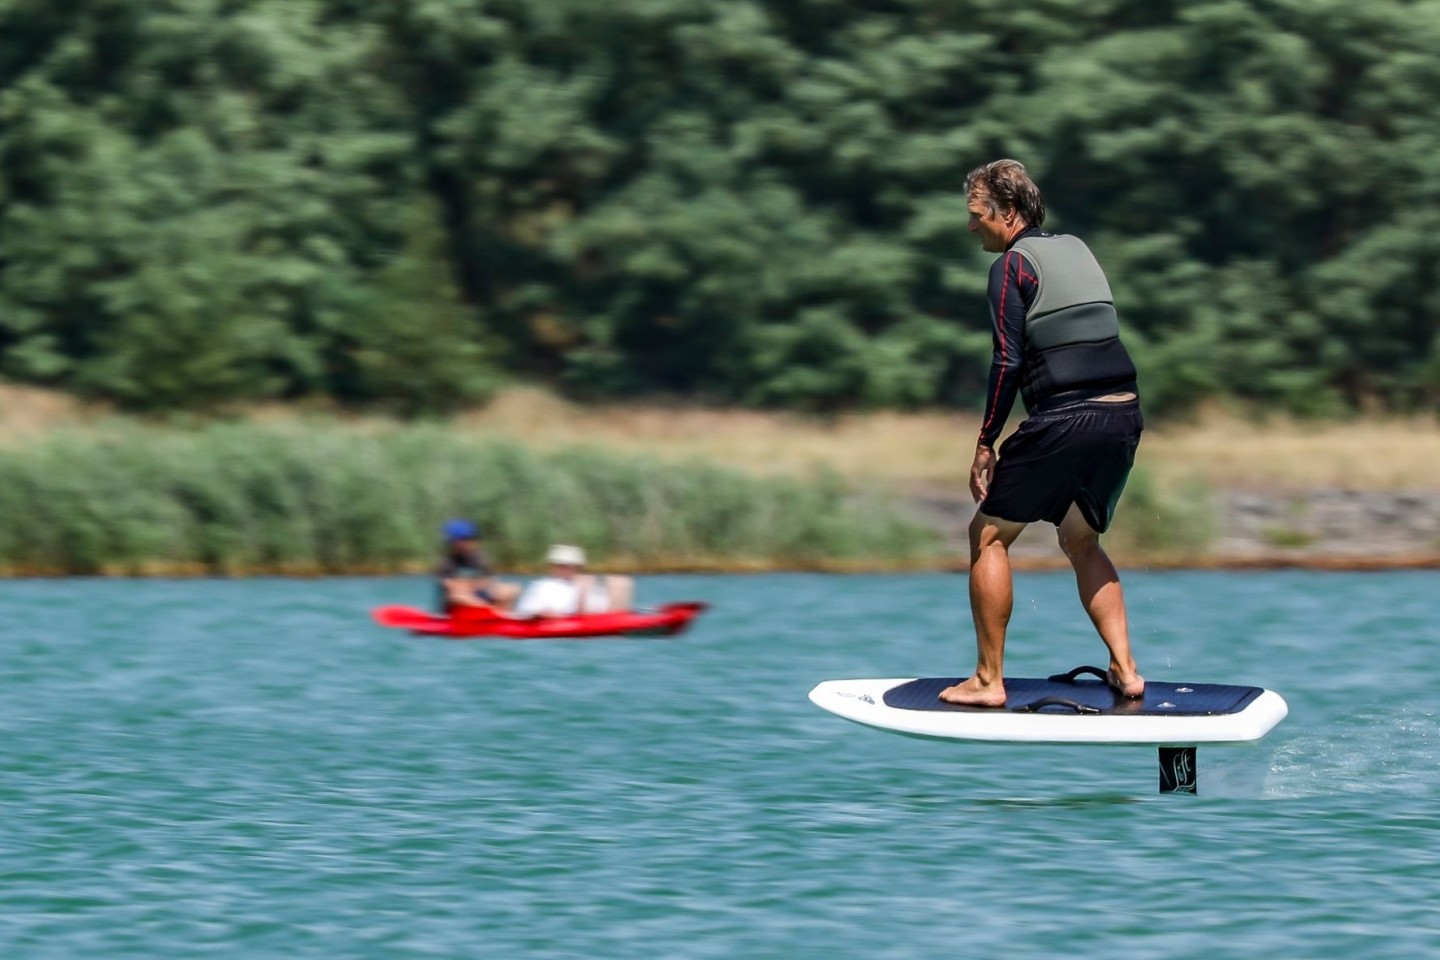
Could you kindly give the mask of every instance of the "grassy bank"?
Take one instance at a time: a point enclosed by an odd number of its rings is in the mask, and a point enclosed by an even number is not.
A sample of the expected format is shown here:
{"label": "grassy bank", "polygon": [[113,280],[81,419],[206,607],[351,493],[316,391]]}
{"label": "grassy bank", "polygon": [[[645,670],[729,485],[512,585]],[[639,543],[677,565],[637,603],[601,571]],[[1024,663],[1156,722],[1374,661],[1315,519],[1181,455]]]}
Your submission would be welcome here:
{"label": "grassy bank", "polygon": [[[537,389],[509,389],[483,408],[456,417],[449,424],[462,434],[512,440],[540,450],[557,450],[583,445],[671,461],[708,460],[760,475],[806,475],[821,467],[851,481],[915,490],[930,488],[964,489],[978,421],[973,414],[932,412],[881,412],[824,417],[699,407],[687,404],[579,405]],[[1147,429],[1139,461],[1163,487],[1254,488],[1279,491],[1332,487],[1354,490],[1440,489],[1440,423],[1434,416],[1309,421],[1217,407],[1184,422],[1152,422]],[[0,384],[0,448],[32,442],[59,428],[85,425],[110,415],[55,393]],[[384,430],[394,424],[379,418],[306,417],[291,407],[244,410],[246,421],[283,424],[327,422]]]}
{"label": "grassy bank", "polygon": [[[580,405],[536,389],[516,388],[503,393],[485,407],[454,418],[449,424],[462,434],[512,440],[540,450],[557,450],[582,445],[673,461],[702,460],[724,463],[756,475],[806,475],[821,467],[851,481],[881,483],[903,489],[964,488],[979,419],[971,413],[877,412],[826,417],[701,407],[689,404]],[[1153,422],[1147,427],[1140,462],[1164,487],[1257,488],[1278,491],[1331,487],[1355,490],[1440,489],[1440,421],[1434,416],[1312,421],[1216,407],[1183,422]],[[0,384],[0,449],[31,442],[61,428],[89,424],[112,415],[56,393]],[[248,409],[241,416],[249,422],[285,424],[327,422],[384,430],[394,424],[382,418],[307,416],[291,407]]]}
{"label": "grassy bank", "polygon": [[[581,406],[537,390],[513,389],[485,407],[440,424],[422,425],[282,407],[242,411],[230,425],[161,426],[82,406],[64,395],[0,385],[0,572],[319,573],[419,569],[429,562],[437,517],[472,514],[492,529],[494,550],[508,569],[529,569],[551,539],[581,541],[612,569],[875,568],[956,564],[969,500],[965,492],[975,418],[958,413],[871,413],[826,418],[678,405]],[[1313,423],[1214,411],[1185,423],[1151,423],[1108,545],[1123,563],[1202,564],[1222,530],[1219,505],[1223,492],[1243,487],[1280,495],[1323,487],[1360,491],[1436,489],[1440,431],[1433,418]],[[944,531],[950,540],[945,551],[902,515],[905,504],[926,529]]]}
{"label": "grassy bank", "polygon": [[912,565],[935,553],[936,536],[881,496],[861,497],[832,476],[760,477],[713,464],[669,461],[580,447],[545,452],[449,426],[290,422],[214,424],[190,430],[114,420],[96,428],[66,428],[8,445],[0,457],[0,571],[11,575],[261,573],[306,574],[416,571],[434,562],[437,524],[448,516],[472,516],[487,532],[488,546],[505,570],[535,570],[548,543],[580,543],[608,570],[834,568]]}
{"label": "grassy bank", "polygon": [[[515,438],[548,449],[584,442],[665,457],[703,457],[766,473],[803,473],[821,465],[847,478],[883,482],[903,488],[965,488],[979,420],[973,413],[917,412],[872,412],[827,417],[651,404],[589,407],[567,402],[541,391],[520,389],[505,393],[484,408],[457,418],[456,425],[468,431]],[[1214,407],[1183,421],[1148,423],[1139,461],[1163,488],[1179,491],[1196,487],[1301,490],[1324,486],[1356,490],[1434,489],[1440,486],[1440,423],[1434,416],[1307,421],[1255,411]],[[1009,426],[1017,426],[1022,413],[1017,407]]]}

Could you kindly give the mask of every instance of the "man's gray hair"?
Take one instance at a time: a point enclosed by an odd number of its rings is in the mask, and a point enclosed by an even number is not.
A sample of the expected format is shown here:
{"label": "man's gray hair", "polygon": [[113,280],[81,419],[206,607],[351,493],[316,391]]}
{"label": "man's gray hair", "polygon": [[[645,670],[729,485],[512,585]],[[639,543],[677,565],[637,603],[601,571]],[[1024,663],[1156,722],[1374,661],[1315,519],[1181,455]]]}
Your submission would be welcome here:
{"label": "man's gray hair", "polygon": [[1045,205],[1038,186],[1032,181],[1021,162],[1011,159],[1001,159],[976,167],[966,177],[965,188],[967,196],[978,190],[992,212],[1000,214],[1015,211],[1029,227],[1040,227],[1045,220]]}

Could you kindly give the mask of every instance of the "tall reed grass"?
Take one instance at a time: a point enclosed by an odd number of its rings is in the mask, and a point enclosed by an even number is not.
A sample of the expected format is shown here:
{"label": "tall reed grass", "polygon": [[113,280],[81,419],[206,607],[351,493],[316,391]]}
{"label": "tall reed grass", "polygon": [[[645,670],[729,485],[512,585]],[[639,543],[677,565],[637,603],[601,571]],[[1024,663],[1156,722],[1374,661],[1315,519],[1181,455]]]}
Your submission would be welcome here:
{"label": "tall reed grass", "polygon": [[319,574],[418,571],[435,561],[439,522],[450,516],[470,516],[485,530],[487,547],[503,570],[536,570],[548,543],[567,542],[584,545],[598,565],[612,570],[837,568],[914,566],[937,553],[937,538],[889,498],[857,495],[833,476],[762,478],[711,463],[666,461],[577,447],[546,452],[440,425],[346,427],[331,423],[220,423],[189,430],[113,420],[100,429],[66,429],[0,450],[0,573],[19,575]]}

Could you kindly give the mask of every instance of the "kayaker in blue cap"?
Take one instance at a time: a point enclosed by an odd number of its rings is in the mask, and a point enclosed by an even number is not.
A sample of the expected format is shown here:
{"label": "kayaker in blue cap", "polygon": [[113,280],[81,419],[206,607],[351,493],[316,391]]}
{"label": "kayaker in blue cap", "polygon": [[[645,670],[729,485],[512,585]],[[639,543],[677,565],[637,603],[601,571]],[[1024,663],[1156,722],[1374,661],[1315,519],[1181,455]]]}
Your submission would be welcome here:
{"label": "kayaker in blue cap", "polygon": [[507,611],[520,592],[520,586],[499,580],[495,575],[489,557],[480,546],[481,533],[475,522],[458,518],[445,521],[442,527],[442,556],[436,571],[439,612],[446,613],[456,606],[491,606]]}

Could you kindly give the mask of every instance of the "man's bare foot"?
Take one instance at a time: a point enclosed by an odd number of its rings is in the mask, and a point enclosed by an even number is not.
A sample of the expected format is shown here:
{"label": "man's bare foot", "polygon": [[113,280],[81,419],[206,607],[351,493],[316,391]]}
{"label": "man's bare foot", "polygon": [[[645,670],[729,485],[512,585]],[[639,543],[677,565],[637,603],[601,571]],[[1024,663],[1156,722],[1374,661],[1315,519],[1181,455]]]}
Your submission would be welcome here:
{"label": "man's bare foot", "polygon": [[1120,673],[1113,667],[1107,671],[1107,682],[1111,689],[1121,696],[1126,698],[1133,699],[1142,697],[1145,689],[1145,682],[1143,677],[1137,673],[1132,673],[1128,679],[1122,679]]}
{"label": "man's bare foot", "polygon": [[1006,693],[1002,683],[983,685],[973,676],[940,692],[939,697],[942,701],[958,705],[998,708],[1006,704]]}

